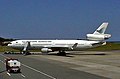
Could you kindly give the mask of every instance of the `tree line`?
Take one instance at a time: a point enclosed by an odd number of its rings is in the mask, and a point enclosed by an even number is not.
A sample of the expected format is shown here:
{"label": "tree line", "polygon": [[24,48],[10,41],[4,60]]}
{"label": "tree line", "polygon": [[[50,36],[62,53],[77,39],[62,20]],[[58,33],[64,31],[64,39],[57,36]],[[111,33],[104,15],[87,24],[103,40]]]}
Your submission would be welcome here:
{"label": "tree line", "polygon": [[10,42],[14,40],[15,39],[8,39],[0,37],[0,44],[1,46],[5,46]]}

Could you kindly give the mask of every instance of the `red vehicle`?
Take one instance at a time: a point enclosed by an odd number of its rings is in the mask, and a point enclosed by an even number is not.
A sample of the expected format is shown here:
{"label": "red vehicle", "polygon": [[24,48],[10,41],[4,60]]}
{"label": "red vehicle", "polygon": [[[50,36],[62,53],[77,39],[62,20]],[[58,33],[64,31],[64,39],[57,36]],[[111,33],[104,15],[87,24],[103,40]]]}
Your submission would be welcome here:
{"label": "red vehicle", "polygon": [[19,61],[17,60],[19,59],[8,58],[10,59],[5,59],[6,65],[6,71],[11,72],[18,72],[19,73],[21,69],[20,68],[21,65]]}

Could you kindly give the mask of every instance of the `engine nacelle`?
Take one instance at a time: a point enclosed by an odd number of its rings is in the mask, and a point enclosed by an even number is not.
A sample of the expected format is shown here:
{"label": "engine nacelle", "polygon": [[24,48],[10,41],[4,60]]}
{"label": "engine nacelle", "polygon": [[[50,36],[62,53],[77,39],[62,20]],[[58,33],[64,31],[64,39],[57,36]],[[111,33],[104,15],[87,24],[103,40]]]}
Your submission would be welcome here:
{"label": "engine nacelle", "polygon": [[53,52],[52,51],[52,49],[46,48],[42,48],[41,51],[43,53]]}
{"label": "engine nacelle", "polygon": [[110,38],[112,36],[109,34],[87,34],[87,39],[89,40],[100,41]]}

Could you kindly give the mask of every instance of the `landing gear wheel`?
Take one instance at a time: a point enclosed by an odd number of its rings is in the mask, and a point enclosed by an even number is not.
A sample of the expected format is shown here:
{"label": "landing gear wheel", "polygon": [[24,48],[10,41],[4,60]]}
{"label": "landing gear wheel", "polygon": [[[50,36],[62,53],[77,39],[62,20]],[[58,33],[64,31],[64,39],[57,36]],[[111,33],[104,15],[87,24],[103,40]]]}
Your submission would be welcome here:
{"label": "landing gear wheel", "polygon": [[66,56],[66,55],[65,51],[59,51],[59,53],[57,53],[57,55],[62,56]]}
{"label": "landing gear wheel", "polygon": [[26,55],[28,55],[32,54],[28,51],[23,51],[23,53],[24,57]]}

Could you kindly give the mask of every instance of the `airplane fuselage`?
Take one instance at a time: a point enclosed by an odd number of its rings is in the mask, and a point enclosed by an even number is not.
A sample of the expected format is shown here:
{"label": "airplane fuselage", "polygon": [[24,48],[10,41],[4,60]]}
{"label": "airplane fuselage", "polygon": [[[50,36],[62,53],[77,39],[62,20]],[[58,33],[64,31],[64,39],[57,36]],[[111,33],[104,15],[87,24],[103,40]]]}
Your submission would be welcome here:
{"label": "airplane fuselage", "polygon": [[[41,50],[43,48],[48,48],[53,50],[51,51],[59,51],[61,49],[67,51],[71,50],[69,51],[73,50],[78,51],[83,49],[95,47],[97,45],[92,45],[95,44],[99,44],[99,41],[95,41],[81,40],[17,40],[12,42],[10,42],[12,43],[7,45],[9,46],[16,49],[22,50],[24,47],[27,41],[28,42],[30,43],[29,49],[40,49]],[[76,47],[72,48],[71,47],[75,45],[73,44],[77,44]]]}

